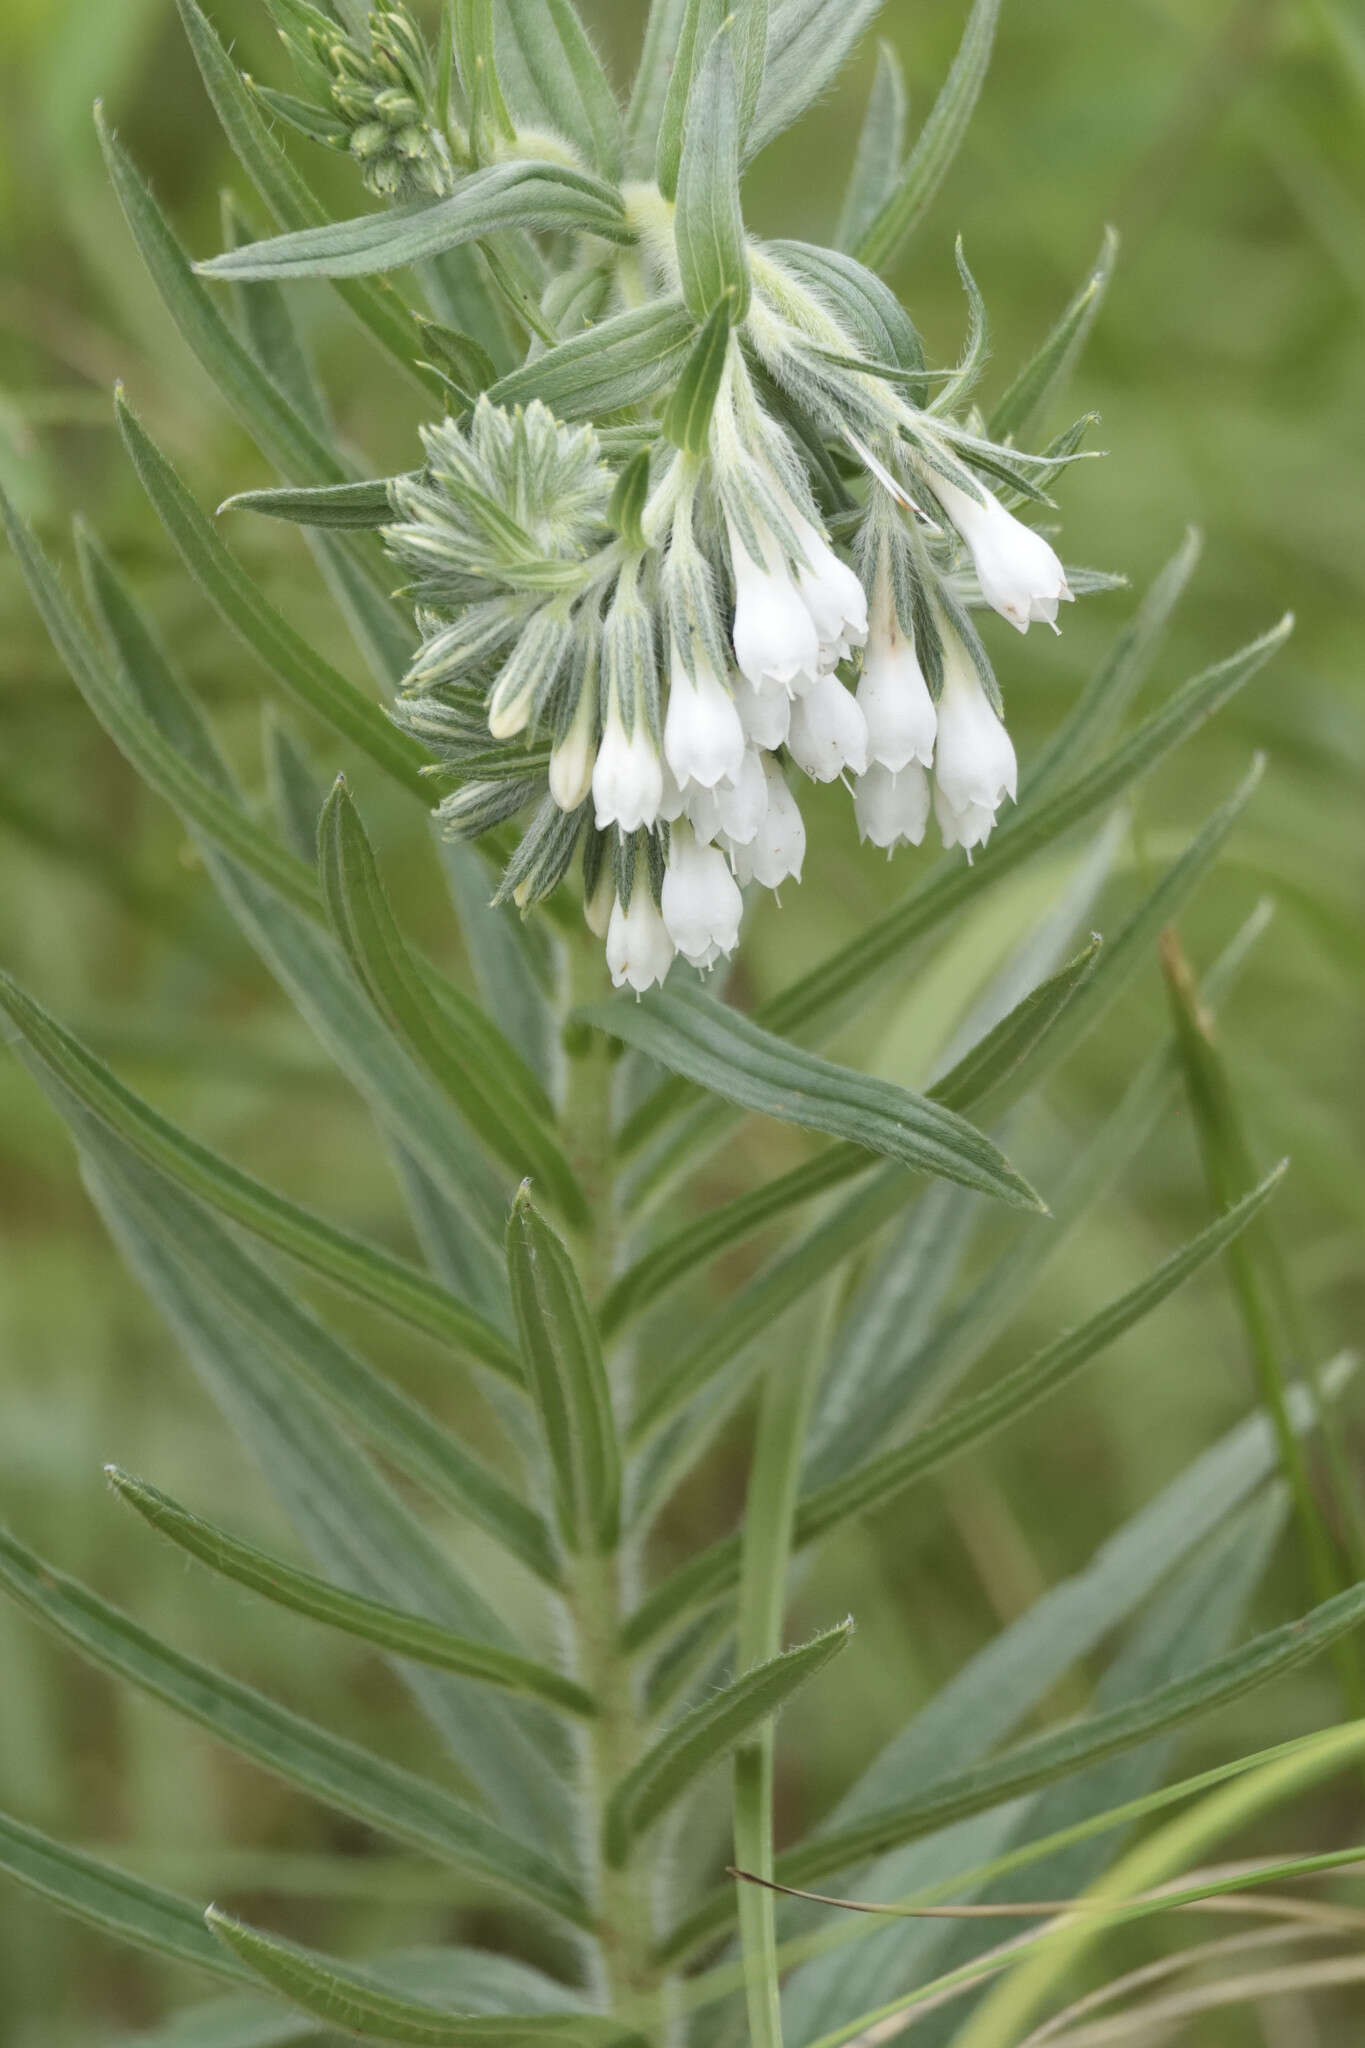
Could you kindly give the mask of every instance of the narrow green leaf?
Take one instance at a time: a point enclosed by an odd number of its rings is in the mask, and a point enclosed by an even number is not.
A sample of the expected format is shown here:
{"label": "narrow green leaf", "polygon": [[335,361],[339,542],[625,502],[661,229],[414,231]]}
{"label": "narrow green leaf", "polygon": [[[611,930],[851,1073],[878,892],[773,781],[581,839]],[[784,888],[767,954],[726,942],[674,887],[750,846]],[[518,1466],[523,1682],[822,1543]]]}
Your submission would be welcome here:
{"label": "narrow green leaf", "polygon": [[951,1068],[928,1092],[931,1099],[950,1109],[997,1117],[1016,1100],[1021,1089],[1034,1085],[1036,1078],[1035,1058],[1046,1049],[1050,1058],[1054,1031],[1106,961],[1099,934],[1092,934],[1089,944],[1057,972],[1040,983],[960,1057]]}
{"label": "narrow green leaf", "polygon": [[[725,0],[685,0],[665,11],[659,0],[654,1],[644,59],[653,65],[648,91],[656,123],[644,127],[644,109],[639,100],[632,106],[631,118],[636,136],[653,152],[655,180],[665,200],[675,199],[692,89],[703,59],[726,18]],[[675,30],[665,48],[662,36]]]}
{"label": "narrow green leaf", "polygon": [[205,1928],[202,1908],[60,1843],[0,1813],[0,1871],[69,1914],[119,1942],[239,1981],[248,1974],[229,1953],[220,1948]]}
{"label": "narrow green leaf", "polygon": [[519,1175],[534,1174],[563,1214],[576,1223],[587,1218],[586,1202],[566,1158],[547,1128],[553,1114],[536,1081],[478,1007],[451,987],[438,994],[405,943],[388,902],[369,841],[342,778],[338,778],[323,808],[317,837],[324,899],[336,938],[381,1015],[462,1111],[492,1153]]}
{"label": "narrow green leaf", "polygon": [[908,100],[900,59],[891,43],[883,41],[878,44],[877,65],[834,240],[841,250],[855,249],[867,228],[895,187],[904,155]]}
{"label": "narrow green leaf", "polygon": [[783,1705],[792,1694],[848,1644],[854,1628],[848,1620],[797,1649],[779,1654],[748,1672],[683,1716],[620,1782],[608,1806],[605,1823],[605,1852],[610,1862],[624,1864],[636,1840],[675,1803],[703,1770],[730,1753]]}
{"label": "narrow green leaf", "polygon": [[571,1550],[610,1550],[616,1542],[620,1523],[621,1463],[615,1420],[600,1340],[571,1260],[562,1242],[537,1213],[525,1184],[517,1195],[508,1223],[507,1254],[510,1287],[528,1383],[538,1410],[555,1483],[559,1528]]}
{"label": "narrow green leaf", "polygon": [[95,1664],[118,1675],[200,1725],[274,1775],[432,1855],[480,1875],[500,1891],[532,1901],[578,1925],[588,1925],[588,1910],[574,1883],[545,1856],[473,1811],[444,1789],[314,1725],[245,1686],[165,1646],[124,1615],[0,1531],[0,1586]]}
{"label": "narrow green leaf", "polygon": [[430,802],[430,791],[421,770],[429,757],[419,743],[395,727],[382,709],[318,654],[269,602],[220,539],[178,475],[144,429],[120,390],[115,401],[118,426],[141,485],[191,576],[229,626],[295,700],[361,749],[411,792]]}
{"label": "narrow green leaf", "polygon": [[102,1124],[114,1132],[167,1179],[330,1282],[453,1347],[460,1354],[514,1381],[520,1378],[516,1357],[502,1332],[419,1269],[295,1204],[185,1134],[119,1081],[111,1071],[5,974],[0,973],[0,1008],[40,1070],[72,1095]]}
{"label": "narrow green leaf", "polygon": [[610,179],[619,179],[623,168],[624,142],[621,114],[608,79],[570,0],[516,0],[516,4],[499,8],[499,28],[517,47],[525,74],[533,86],[539,103],[530,124],[554,129],[576,146],[585,161]]}
{"label": "narrow green leaf", "polygon": [[350,483],[314,486],[255,489],[234,494],[217,507],[219,516],[229,511],[248,510],[264,516],[313,527],[364,530],[376,530],[390,523],[393,515],[389,494],[391,479],[383,478]]}
{"label": "narrow green leaf", "polygon": [[923,344],[915,326],[889,286],[872,271],[849,254],[812,244],[788,240],[767,244],[763,255],[776,259],[779,265],[832,301],[834,308],[868,359],[904,378],[914,392],[925,367]]}
{"label": "narrow green leaf", "polygon": [[[266,286],[249,292],[244,286],[234,294],[238,330],[263,371],[280,388],[322,441],[335,438],[335,427],[309,357],[282,290]],[[254,238],[255,231],[233,194],[225,190],[219,198],[223,244],[228,247],[244,246]]]}
{"label": "narrow green leaf", "polygon": [[[328,217],[326,209],[287,157],[255,97],[196,0],[176,0],[186,36],[224,134],[277,224],[284,229],[300,229],[322,224]],[[422,353],[420,329],[392,287],[362,281],[342,281],[335,287],[349,311],[411,376]]]}
{"label": "narrow green leaf", "polygon": [[633,549],[644,550],[643,514],[648,500],[651,459],[651,450],[646,447],[639,450],[620,472],[614,485],[607,515],[609,524]]}
{"label": "narrow green leaf", "polygon": [[619,242],[629,242],[619,194],[599,180],[563,166],[530,160],[500,163],[470,174],[448,199],[419,202],[287,234],[197,264],[198,274],[222,281],[279,280],[304,277],[354,278],[402,268],[484,236],[520,227],[588,232]]}
{"label": "narrow green leaf", "polygon": [[551,968],[548,946],[540,927],[521,918],[511,906],[494,906],[491,901],[494,885],[484,850],[442,837],[437,850],[483,1006],[520,1053],[527,1067],[545,1087],[553,1071],[557,1026],[548,997]]}
{"label": "narrow green leaf", "polygon": [[748,1018],[696,990],[657,991],[639,1003],[607,1003],[580,1011],[578,1016],[734,1104],[854,1142],[904,1165],[967,1185],[1016,1207],[1042,1209],[1041,1201],[990,1142],[961,1117],[908,1090],[862,1076],[781,1041]]}
{"label": "narrow green leaf", "polygon": [[493,0],[447,0],[447,11],[452,20],[452,51],[476,133],[482,128],[476,114],[483,109],[506,140],[515,140],[516,130],[504,97],[497,67],[494,34]]}
{"label": "narrow green leaf", "polygon": [[269,1936],[211,1907],[205,1915],[208,1930],[261,1980],[317,2018],[360,2038],[422,2045],[426,2048],[543,2048],[546,2043],[562,2043],[571,2048],[602,2048],[602,2044],[641,2040],[625,2026],[609,2017],[590,2013],[463,2014],[396,1994],[377,1976],[277,1937]]}
{"label": "narrow green leaf", "polygon": [[86,702],[118,748],[152,789],[211,841],[268,884],[286,901],[314,916],[321,912],[315,885],[304,867],[230,801],[172,747],[104,664],[47,559],[4,495],[0,492],[0,516],[33,601],[58,652]]}
{"label": "narrow green leaf", "polygon": [[487,394],[493,403],[511,407],[538,398],[563,418],[594,417],[639,403],[674,379],[696,334],[695,322],[678,297],[664,297],[643,307],[630,309],[556,344],[503,377]]}
{"label": "narrow green leaf", "polygon": [[794,121],[827,89],[880,8],[881,0],[778,0],[770,8],[764,75],[746,141],[746,155],[756,154]]}
{"label": "narrow green leaf", "polygon": [[739,202],[739,119],[733,34],[728,20],[712,39],[697,70],[683,134],[674,219],[674,235],[684,300],[697,321],[704,321],[728,293],[732,299],[732,318],[741,322],[748,309],[750,286],[743,222]]}
{"label": "narrow green leaf", "polygon": [[923,218],[964,137],[989,64],[1000,0],[975,0],[957,54],[893,192],[886,199],[862,235],[856,253],[875,269],[884,269]]}
{"label": "narrow green leaf", "polygon": [[711,419],[729,351],[731,328],[731,299],[725,296],[715,305],[688,358],[660,421],[663,433],[685,454],[699,458],[707,452]]}
{"label": "narrow green leaf", "polygon": [[581,1716],[597,1712],[592,1696],[567,1677],[549,1667],[454,1632],[430,1620],[379,1601],[362,1598],[314,1574],[302,1571],[237,1539],[224,1530],[196,1516],[157,1489],[110,1465],[104,1471],[116,1491],[154,1528],[214,1570],[286,1608],[357,1637],[398,1657],[457,1673],[493,1687],[536,1697]]}
{"label": "narrow green leaf", "polygon": [[739,131],[742,144],[752,124],[762,87],[766,64],[771,11],[770,0],[739,0],[732,10],[736,18],[736,63],[739,92]]}
{"label": "narrow green leaf", "polygon": [[1037,352],[1023,368],[990,414],[988,429],[991,440],[1017,439],[1031,431],[1072,372],[1105,296],[1118,252],[1118,231],[1107,226],[1091,273]]}

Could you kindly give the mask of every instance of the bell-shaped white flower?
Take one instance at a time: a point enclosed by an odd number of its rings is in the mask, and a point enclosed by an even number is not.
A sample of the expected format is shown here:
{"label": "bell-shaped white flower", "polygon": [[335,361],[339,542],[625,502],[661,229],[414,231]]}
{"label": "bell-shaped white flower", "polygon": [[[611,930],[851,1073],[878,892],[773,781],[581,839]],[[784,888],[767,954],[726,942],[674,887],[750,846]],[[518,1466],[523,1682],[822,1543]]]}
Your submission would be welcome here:
{"label": "bell-shaped white flower", "polygon": [[777,682],[765,682],[756,689],[741,675],[735,690],[735,700],[746,739],[751,746],[771,751],[785,743],[790,723],[792,698],[787,688]]}
{"label": "bell-shaped white flower", "polygon": [[867,721],[869,760],[896,774],[914,761],[928,767],[932,761],[937,720],[934,705],[911,638],[901,629],[889,591],[880,591],[855,698]]}
{"label": "bell-shaped white flower", "polygon": [[794,702],[787,744],[800,769],[813,779],[824,783],[835,779],[846,770],[862,775],[868,766],[868,732],[866,719],[856,700],[832,672],[821,676],[808,692]]}
{"label": "bell-shaped white flower", "polygon": [[662,793],[657,816],[659,821],[672,823],[684,815],[688,802],[688,797],[679,786],[666,759],[661,762]]}
{"label": "bell-shaped white flower", "polygon": [[568,731],[551,752],[548,773],[549,792],[559,808],[567,812],[575,811],[584,802],[593,786],[597,750],[595,744],[596,686],[583,688]]}
{"label": "bell-shaped white flower", "polygon": [[625,834],[652,824],[659,818],[663,796],[663,763],[641,708],[637,706],[632,731],[627,733],[614,695],[608,712],[591,780],[597,830],[603,830],[614,823]]}
{"label": "bell-shaped white flower", "polygon": [[672,944],[696,966],[706,968],[737,945],[742,909],[741,892],[720,849],[698,839],[690,826],[680,821],[672,830],[662,892],[662,917]]}
{"label": "bell-shaped white flower", "polygon": [[1033,620],[1047,623],[1055,629],[1059,603],[1073,601],[1061,561],[1045,538],[1009,513],[996,497],[981,485],[982,501],[937,474],[933,486],[948,514],[969,547],[985,601],[1024,634]]}
{"label": "bell-shaped white flower", "polygon": [[746,743],[737,708],[728,689],[699,650],[695,653],[696,675],[690,676],[674,650],[664,731],[664,753],[679,789],[685,794],[692,785],[708,788],[739,773]]}
{"label": "bell-shaped white flower", "polygon": [[761,763],[768,792],[764,816],[752,841],[744,845],[732,845],[730,849],[739,882],[755,881],[774,891],[788,878],[800,881],[806,848],[805,828],[799,806],[776,760],[764,755]]}
{"label": "bell-shaped white flower", "polygon": [[607,930],[606,957],[615,988],[629,985],[637,994],[664,980],[674,956],[675,947],[644,875],[637,874],[628,909],[623,907],[618,896],[614,902]]}
{"label": "bell-shaped white flower", "polygon": [[820,670],[820,634],[772,535],[763,535],[764,563],[756,563],[732,525],[728,531],[735,588],[735,612],[732,633],[736,661],[742,674],[753,688],[760,691],[764,684],[780,684],[791,694],[807,686]]}
{"label": "bell-shaped white flower", "polygon": [[820,641],[822,665],[829,669],[868,639],[868,598],[856,573],[839,559],[822,534],[792,507],[792,522],[805,559],[796,572],[796,586],[812,617]]}
{"label": "bell-shaped white flower", "polygon": [[768,802],[768,786],[759,752],[752,747],[746,749],[739,774],[732,780],[717,784],[713,790],[692,790],[686,802],[687,815],[699,840],[713,842],[723,838],[729,845],[747,845],[752,841],[766,813]]}
{"label": "bell-shaped white flower", "polygon": [[986,842],[1001,803],[1017,791],[1017,762],[1009,736],[987,697],[973,660],[958,635],[949,628],[944,635],[944,682],[937,709],[938,725],[934,773],[934,810],[945,845],[971,849]]}
{"label": "bell-shaped white flower", "polygon": [[931,804],[931,790],[928,776],[922,763],[913,760],[896,773],[875,761],[864,775],[857,779],[854,789],[854,812],[860,839],[890,851],[903,842],[917,846],[923,842]]}

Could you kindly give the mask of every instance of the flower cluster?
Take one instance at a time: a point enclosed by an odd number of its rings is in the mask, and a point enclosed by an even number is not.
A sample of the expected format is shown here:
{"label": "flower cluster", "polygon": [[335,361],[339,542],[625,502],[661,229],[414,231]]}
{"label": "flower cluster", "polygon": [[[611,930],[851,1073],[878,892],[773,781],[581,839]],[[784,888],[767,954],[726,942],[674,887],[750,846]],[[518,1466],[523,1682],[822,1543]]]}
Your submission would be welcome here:
{"label": "flower cluster", "polygon": [[445,196],[451,189],[455,178],[445,122],[436,106],[436,71],[426,39],[401,0],[388,0],[349,26],[309,0],[284,0],[285,39],[308,83],[320,96],[320,103],[257,88],[273,110],[316,140],[347,151],[359,167],[367,188],[378,198],[393,202]]}
{"label": "flower cluster", "polygon": [[[510,411],[481,398],[471,412],[427,429],[423,470],[393,483],[387,544],[410,578],[422,639],[399,714],[457,780],[440,811],[449,830],[472,836],[531,813],[506,867],[502,893],[524,907],[556,888],[581,853],[586,918],[604,940],[614,981],[640,991],[663,979],[675,955],[707,971],[736,947],[745,889],[800,881],[807,841],[793,776],[850,787],[859,835],[881,848],[921,844],[932,813],[945,847],[981,847],[1017,781],[996,680],[969,610],[984,603],[1024,632],[1034,620],[1052,625],[1071,592],[1056,552],[1003,501],[1036,499],[1069,451],[1029,458],[955,422],[944,399],[889,384],[799,274],[768,253],[758,259],[745,339],[730,335],[701,452],[675,445],[661,425],[568,427],[538,401]],[[786,393],[828,437],[829,473],[811,471],[772,399]]]}

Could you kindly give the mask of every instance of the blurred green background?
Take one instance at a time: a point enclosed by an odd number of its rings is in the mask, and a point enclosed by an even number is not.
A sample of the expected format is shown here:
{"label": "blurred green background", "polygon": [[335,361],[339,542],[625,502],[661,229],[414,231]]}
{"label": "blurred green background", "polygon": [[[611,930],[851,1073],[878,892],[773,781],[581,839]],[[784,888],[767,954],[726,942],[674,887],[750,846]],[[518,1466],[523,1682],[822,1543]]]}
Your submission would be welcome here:
{"label": "blurred green background", "polygon": [[[1294,609],[1290,649],[1147,790],[1100,923],[1112,928],[1148,862],[1161,863],[1264,749],[1268,779],[1184,932],[1205,960],[1267,891],[1279,907],[1226,1024],[1225,1040],[1260,1154],[1295,1159],[1277,1214],[1320,1359],[1356,1338],[1362,1309],[1365,678],[1360,657],[1365,596],[1365,8],[1355,0],[1007,1],[995,63],[967,146],[895,279],[939,362],[955,354],[964,319],[951,250],[958,229],[992,314],[997,392],[1084,273],[1107,221],[1123,234],[1119,271],[1073,390],[1109,457],[1077,468],[1061,493],[1067,558],[1148,580],[1193,521],[1206,532],[1206,555],[1145,701]],[[61,552],[77,510],[130,570],[238,758],[258,762],[261,680],[183,579],[125,464],[111,426],[109,388],[118,377],[206,505],[267,477],[155,301],[104,181],[89,114],[98,93],[197,254],[217,246],[219,189],[234,177],[168,0],[8,0],[0,25],[0,474]],[[170,814],[142,789],[60,672],[7,561],[0,561],[0,959],[156,1102],[211,1144],[354,1226],[406,1243],[395,1190],[366,1119],[221,915]],[[187,1570],[106,1494],[99,1467],[112,1459],[263,1541],[289,1546],[277,1512],[100,1233],[62,1133],[14,1062],[0,1061],[0,1513],[28,1539],[168,1635],[335,1725],[415,1760],[424,1737],[375,1660]],[[799,1622],[856,1608],[863,1632],[841,1680],[783,1722],[783,1826],[810,1820],[895,1726],[1000,1623],[1069,1570],[1253,1399],[1237,1323],[1214,1271],[996,1450],[831,1548],[800,1592]],[[110,1847],[130,1866],[347,1951],[428,1938],[509,1939],[503,1923],[416,1865],[375,1863],[376,1845],[73,1662],[0,1607],[0,1805],[68,1839]],[[0,2044],[59,2048],[151,2022],[196,1988],[0,1889]],[[1190,1129],[1176,1115],[1052,1265],[995,1358],[1009,1361],[1134,1278],[1206,1215]],[[753,922],[743,972],[755,993],[778,986],[909,882],[927,857],[860,852],[845,800],[813,800],[806,884]],[[892,991],[842,1049],[919,1079],[988,965],[1059,879],[1049,867],[998,893],[953,936],[934,971]],[[837,90],[752,169],[750,224],[818,241],[831,231],[873,57],[871,38]],[[1077,604],[1061,638],[992,634],[1022,758],[1049,732],[1129,609],[1124,593]],[[1065,1069],[1030,1140],[1043,1169],[1060,1165],[1164,1026],[1156,967]],[[376,473],[411,463],[416,414],[321,294],[301,300],[340,423]],[[1334,1718],[1340,1705],[1325,1664],[1194,1731],[1181,1755],[1188,1766]],[[356,780],[411,921],[452,958],[457,944],[424,826],[361,773]],[[881,26],[905,59],[914,121],[925,113],[961,31],[962,0],[887,0]],[[308,557],[292,534],[242,525],[233,536],[277,602],[345,660]],[[1191,2041],[1279,2045],[1358,2041],[1362,2007],[1343,1996],[1316,2009],[1215,2015]],[[671,1544],[729,1525],[743,1496],[742,1430],[671,1518]],[[1259,1838],[1306,1850],[1361,1837],[1359,1799],[1337,1784]],[[357,1324],[377,1355],[438,1406],[465,1405],[445,1366],[390,1327]],[[246,68],[280,81],[284,67],[256,0],[213,0]],[[792,1155],[769,1126],[711,1168],[701,1195],[722,1197]],[[639,30],[639,0],[585,8],[624,77]],[[1306,1602],[1288,1554],[1264,1590],[1265,1622]],[[318,174],[345,212],[361,203],[345,165],[321,161]]]}

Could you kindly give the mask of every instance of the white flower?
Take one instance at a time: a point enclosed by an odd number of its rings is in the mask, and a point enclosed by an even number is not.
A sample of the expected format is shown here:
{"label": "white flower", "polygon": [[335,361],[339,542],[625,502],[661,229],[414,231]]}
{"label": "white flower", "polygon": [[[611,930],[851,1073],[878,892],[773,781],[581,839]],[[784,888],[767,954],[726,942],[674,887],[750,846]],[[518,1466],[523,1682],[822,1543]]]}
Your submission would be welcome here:
{"label": "white flower", "polygon": [[759,752],[752,748],[746,748],[739,774],[733,780],[720,783],[712,790],[694,790],[689,794],[686,806],[688,817],[699,839],[713,842],[723,836],[730,845],[746,845],[752,841],[766,813],[768,802],[768,786]]}
{"label": "white flower", "polygon": [[792,697],[781,683],[765,682],[756,689],[741,676],[735,691],[735,700],[746,739],[753,746],[772,751],[785,743],[790,723]]}
{"label": "white flower", "polygon": [[697,967],[710,967],[719,955],[728,954],[737,945],[742,909],[741,893],[719,848],[699,841],[689,826],[680,822],[673,829],[662,891],[662,916],[671,943]]}
{"label": "white flower", "polygon": [[688,798],[680,788],[666,759],[661,762],[662,792],[656,820],[671,824],[684,815],[687,808]]}
{"label": "white flower", "polygon": [[613,903],[606,939],[606,956],[615,988],[629,984],[638,994],[664,980],[674,955],[674,946],[644,874],[637,874],[628,909],[623,909],[619,897]]}
{"label": "white flower", "polygon": [[855,783],[854,798],[855,817],[860,839],[889,850],[902,843],[922,844],[929,815],[931,796],[929,778],[923,765],[914,760],[896,773],[876,761]]}
{"label": "white flower", "polygon": [[880,592],[856,696],[867,722],[869,760],[896,774],[914,761],[928,767],[932,761],[936,727],[936,713],[912,640],[902,631],[889,594]]}
{"label": "white flower", "polygon": [[729,533],[736,602],[733,629],[733,642],[737,665],[754,690],[768,683],[780,684],[791,694],[805,687],[820,669],[820,637],[815,623],[771,535],[760,535],[766,557],[762,565],[756,563],[731,525]]}
{"label": "white flower", "polygon": [[690,677],[674,650],[664,733],[664,753],[680,790],[686,793],[691,784],[708,788],[739,773],[744,749],[744,734],[733,698],[700,651],[696,653],[697,675]]}
{"label": "white flower", "polygon": [[846,769],[861,775],[868,766],[868,733],[866,719],[854,697],[831,672],[822,676],[793,706],[788,742],[790,753],[804,772],[813,779],[824,783],[835,779]]}
{"label": "white flower", "polygon": [[633,730],[628,736],[613,695],[591,779],[597,830],[603,830],[615,823],[625,834],[654,823],[660,814],[663,797],[663,764],[641,708],[637,706]]}
{"label": "white flower", "polygon": [[574,812],[585,800],[593,786],[596,756],[594,737],[596,713],[596,688],[583,688],[568,731],[552,751],[548,773],[549,791],[559,809]]}
{"label": "white flower", "polygon": [[1013,744],[987,698],[971,656],[958,635],[950,629],[944,633],[944,682],[938,705],[938,731],[935,763],[934,808],[945,846],[960,845],[969,850],[987,840],[1002,800],[1016,796],[1017,767]]}
{"label": "white flower", "polygon": [[756,881],[766,888],[776,890],[787,877],[800,881],[807,839],[800,809],[777,762],[766,755],[761,762],[767,787],[767,803],[764,817],[750,844],[730,847],[738,879],[742,882]]}
{"label": "white flower", "polygon": [[796,571],[796,586],[810,613],[820,641],[822,665],[828,668],[847,656],[853,647],[864,645],[868,636],[868,606],[866,594],[856,573],[838,558],[819,531],[792,508],[792,521],[805,561]]}
{"label": "white flower", "polygon": [[982,593],[988,604],[1024,633],[1033,620],[1047,623],[1055,629],[1059,602],[1072,600],[1061,561],[1045,538],[1018,520],[982,485],[982,503],[941,476],[934,475],[934,490],[970,549]]}

